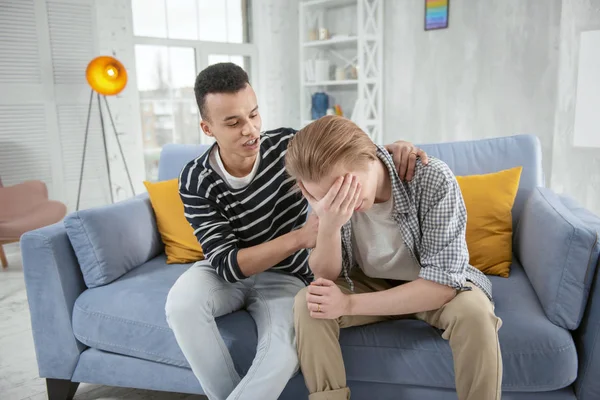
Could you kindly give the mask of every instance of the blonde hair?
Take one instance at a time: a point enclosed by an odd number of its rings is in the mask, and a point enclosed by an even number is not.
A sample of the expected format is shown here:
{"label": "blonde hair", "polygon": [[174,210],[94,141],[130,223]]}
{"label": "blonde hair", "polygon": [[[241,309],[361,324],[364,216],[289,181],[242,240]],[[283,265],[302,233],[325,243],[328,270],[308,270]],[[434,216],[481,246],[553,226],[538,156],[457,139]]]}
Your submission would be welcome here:
{"label": "blonde hair", "polygon": [[342,117],[329,115],[321,118],[313,122],[302,129],[289,141],[286,157],[286,168],[290,176],[298,180],[317,182],[329,174],[335,166],[342,165],[346,167],[365,167],[369,161],[377,160],[376,146],[367,134],[360,129],[354,122]]}

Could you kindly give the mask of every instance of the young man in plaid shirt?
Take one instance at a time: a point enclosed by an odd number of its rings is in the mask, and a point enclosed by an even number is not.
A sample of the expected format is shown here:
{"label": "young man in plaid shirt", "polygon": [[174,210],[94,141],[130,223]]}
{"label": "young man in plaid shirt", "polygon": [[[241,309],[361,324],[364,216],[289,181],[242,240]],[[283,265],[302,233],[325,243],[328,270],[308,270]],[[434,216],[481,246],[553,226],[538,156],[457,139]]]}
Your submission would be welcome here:
{"label": "young man in plaid shirt", "polygon": [[317,280],[297,295],[295,302],[295,325],[300,363],[312,400],[349,399],[350,392],[346,385],[345,369],[338,340],[340,328],[363,325],[409,315],[444,331],[442,337],[448,340],[453,353],[457,395],[462,400],[499,400],[501,394],[502,362],[497,333],[502,321],[494,314],[490,282],[484,274],[470,265],[466,241],[466,210],[458,184],[448,165],[431,157],[427,166],[417,163],[413,181],[402,182],[392,166],[389,154],[370,140],[353,122],[331,115],[308,125],[291,140],[286,157],[286,166],[319,218],[317,240],[308,262]]}

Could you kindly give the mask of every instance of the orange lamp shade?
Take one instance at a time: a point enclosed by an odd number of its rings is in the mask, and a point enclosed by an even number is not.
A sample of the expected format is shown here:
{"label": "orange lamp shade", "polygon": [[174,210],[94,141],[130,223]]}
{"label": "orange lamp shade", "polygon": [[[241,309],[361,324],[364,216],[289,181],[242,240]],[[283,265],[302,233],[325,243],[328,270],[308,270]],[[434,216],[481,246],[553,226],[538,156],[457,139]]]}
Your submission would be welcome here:
{"label": "orange lamp shade", "polygon": [[123,64],[113,57],[107,56],[101,56],[93,59],[88,65],[86,71],[86,78],[91,88],[100,94],[107,96],[110,95],[115,95],[121,92],[125,87],[127,83],[127,73]]}

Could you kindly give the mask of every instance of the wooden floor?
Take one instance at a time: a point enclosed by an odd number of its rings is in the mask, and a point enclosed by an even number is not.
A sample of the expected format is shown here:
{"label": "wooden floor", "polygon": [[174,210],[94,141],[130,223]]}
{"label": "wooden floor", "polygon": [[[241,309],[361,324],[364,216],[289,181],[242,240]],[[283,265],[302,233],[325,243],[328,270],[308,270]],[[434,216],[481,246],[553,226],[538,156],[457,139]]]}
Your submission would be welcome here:
{"label": "wooden floor", "polygon": [[[45,381],[38,376],[27,301],[20,256],[16,245],[5,246],[10,267],[6,270],[0,270],[0,400],[22,400],[26,399],[37,400],[47,399],[45,388]],[[125,388],[108,387],[99,385],[81,384],[75,397],[76,400],[116,399],[151,400],[200,400],[207,398],[203,396],[159,392]]]}

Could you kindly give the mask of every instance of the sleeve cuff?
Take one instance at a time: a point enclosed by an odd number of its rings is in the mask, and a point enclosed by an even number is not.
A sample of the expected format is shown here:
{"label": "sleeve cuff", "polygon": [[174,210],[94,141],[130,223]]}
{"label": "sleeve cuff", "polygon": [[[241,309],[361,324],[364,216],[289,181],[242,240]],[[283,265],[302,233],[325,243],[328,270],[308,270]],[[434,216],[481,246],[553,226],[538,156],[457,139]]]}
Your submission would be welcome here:
{"label": "sleeve cuff", "polygon": [[419,278],[437,283],[446,286],[448,286],[460,291],[467,290],[471,289],[465,285],[466,279],[463,278],[462,281],[456,277],[439,268],[431,267],[425,267],[423,266],[419,273]]}

